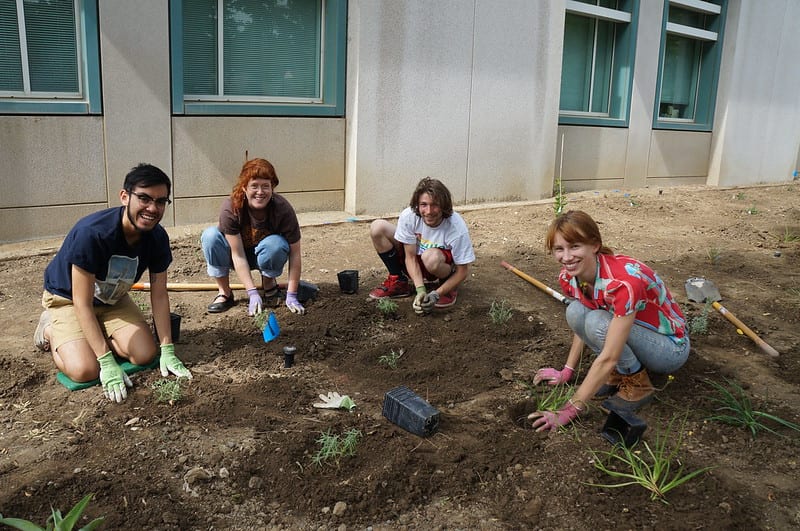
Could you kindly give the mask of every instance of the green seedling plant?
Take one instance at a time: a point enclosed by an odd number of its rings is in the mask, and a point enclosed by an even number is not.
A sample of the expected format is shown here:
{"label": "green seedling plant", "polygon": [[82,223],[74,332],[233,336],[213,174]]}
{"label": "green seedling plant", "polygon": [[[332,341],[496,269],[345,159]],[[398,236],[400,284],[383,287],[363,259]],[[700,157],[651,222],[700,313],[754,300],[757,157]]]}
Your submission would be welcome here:
{"label": "green seedling plant", "polygon": [[563,192],[562,182],[560,177],[555,180],[553,193],[554,195],[554,213],[555,217],[560,216],[564,211],[566,207],[568,202],[567,197]]}
{"label": "green seedling plant", "polygon": [[262,311],[256,313],[252,316],[253,322],[259,332],[263,332],[264,329],[268,322],[269,316],[269,311]]}
{"label": "green seedling plant", "polygon": [[[90,501],[94,494],[90,493],[81,500],[63,517],[60,510],[51,507],[51,515],[46,522],[45,527],[41,527],[27,520],[16,518],[4,518],[0,513],[0,524],[8,526],[12,528],[24,531],[70,531],[74,529],[78,522],[83,512]],[[91,531],[98,528],[106,517],[99,517],[79,529],[82,531]]]}
{"label": "green seedling plant", "polygon": [[745,199],[745,195],[744,192],[738,192],[735,197],[737,200],[741,200],[740,201]]}
{"label": "green seedling plant", "polygon": [[386,316],[392,315],[396,313],[399,307],[396,302],[388,298],[382,298],[378,300],[377,305],[378,309]]}
{"label": "green seedling plant", "polygon": [[189,379],[185,378],[178,378],[174,380],[165,378],[156,381],[150,386],[153,391],[157,402],[166,402],[171,405],[181,400],[184,396],[184,388]]}
{"label": "green seedling plant", "polygon": [[347,456],[355,456],[358,443],[363,436],[360,430],[353,428],[340,435],[331,433],[330,429],[326,432],[320,434],[320,437],[315,441],[320,445],[320,449],[312,456],[312,463],[318,466],[322,466],[331,462],[335,463],[338,467],[341,458]]}
{"label": "green seedling plant", "polygon": [[379,364],[385,365],[391,369],[396,369],[398,365],[400,358],[404,355],[404,350],[400,349],[397,353],[393,350],[388,354],[380,356],[378,359]]}
{"label": "green seedling plant", "polygon": [[749,215],[755,215],[759,213],[759,212],[755,205],[753,205],[747,209],[746,212]]}
{"label": "green seedling plant", "polygon": [[502,325],[509,321],[512,316],[512,312],[511,308],[507,306],[507,300],[503,300],[499,303],[496,301],[492,301],[489,311],[489,313],[491,320],[494,325]]}
{"label": "green seedling plant", "polygon": [[572,386],[566,384],[538,386],[535,386],[527,382],[521,382],[527,389],[528,396],[536,401],[536,411],[544,411],[557,412],[572,397],[574,390]]}
{"label": "green seedling plant", "polygon": [[681,423],[677,438],[673,444],[668,443],[674,438],[673,425],[676,419],[672,418],[666,429],[657,433],[652,448],[645,440],[630,447],[619,444],[609,451],[590,450],[595,468],[610,477],[624,481],[621,483],[610,484],[586,483],[592,486],[604,488],[616,488],[637,485],[649,491],[651,500],[658,500],[664,503],[668,503],[665,496],[668,492],[714,467],[705,467],[686,473],[677,454],[683,439],[682,434],[685,420]]}
{"label": "green seedling plant", "polygon": [[747,428],[750,432],[753,439],[755,439],[759,431],[766,431],[782,437],[786,437],[766,425],[763,421],[770,421],[796,431],[800,431],[800,425],[791,422],[774,415],[754,409],[751,401],[740,384],[725,378],[725,385],[711,380],[705,381],[718,392],[717,396],[711,397],[710,401],[718,406],[715,410],[719,412],[706,420],[713,420],[738,427]]}
{"label": "green seedling plant", "polygon": [[800,241],[800,236],[791,231],[788,227],[785,227],[782,235],[778,239],[783,243],[791,243],[795,242]]}
{"label": "green seedling plant", "polygon": [[707,252],[707,256],[711,265],[716,265],[720,263],[722,256],[721,250],[715,247],[710,247]]}
{"label": "green seedling plant", "polygon": [[704,306],[700,314],[691,318],[689,325],[689,330],[690,334],[699,335],[704,335],[708,333],[708,316],[713,303],[709,302],[704,305]]}

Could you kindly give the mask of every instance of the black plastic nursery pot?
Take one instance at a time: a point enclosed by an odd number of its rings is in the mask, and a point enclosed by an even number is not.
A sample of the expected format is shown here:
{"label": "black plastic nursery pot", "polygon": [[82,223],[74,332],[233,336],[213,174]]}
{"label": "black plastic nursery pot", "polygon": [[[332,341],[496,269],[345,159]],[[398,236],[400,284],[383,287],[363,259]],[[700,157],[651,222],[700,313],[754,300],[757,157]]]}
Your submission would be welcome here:
{"label": "black plastic nursery pot", "polygon": [[631,447],[639,441],[647,426],[644,420],[636,416],[633,412],[621,410],[615,411],[611,410],[601,431],[601,435],[606,439],[613,444],[621,444],[627,447]]}
{"label": "black plastic nursery pot", "polygon": [[425,437],[432,435],[438,430],[440,414],[438,410],[405,386],[399,386],[385,393],[382,412],[384,417],[406,430],[418,436]]}
{"label": "black plastic nursery pot", "polygon": [[344,270],[337,273],[338,282],[341,291],[346,294],[352,294],[358,291],[359,274],[358,270]]}

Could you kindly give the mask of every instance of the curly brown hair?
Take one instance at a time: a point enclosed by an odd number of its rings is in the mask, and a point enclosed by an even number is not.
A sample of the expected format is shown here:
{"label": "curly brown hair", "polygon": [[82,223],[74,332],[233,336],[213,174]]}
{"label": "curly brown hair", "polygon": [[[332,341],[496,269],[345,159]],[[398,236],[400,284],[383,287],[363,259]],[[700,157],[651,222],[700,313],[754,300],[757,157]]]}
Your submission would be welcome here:
{"label": "curly brown hair", "polygon": [[279,180],[272,164],[264,158],[255,158],[245,162],[242,168],[237,181],[230,195],[234,211],[240,210],[246,201],[245,190],[251,179],[265,179],[270,181],[274,190],[278,186]]}
{"label": "curly brown hair", "polygon": [[453,214],[452,200],[450,192],[444,184],[438,180],[428,177],[424,177],[418,184],[413,194],[409,204],[415,214],[419,215],[418,205],[421,195],[427,193],[436,204],[440,207],[443,218],[448,218]]}

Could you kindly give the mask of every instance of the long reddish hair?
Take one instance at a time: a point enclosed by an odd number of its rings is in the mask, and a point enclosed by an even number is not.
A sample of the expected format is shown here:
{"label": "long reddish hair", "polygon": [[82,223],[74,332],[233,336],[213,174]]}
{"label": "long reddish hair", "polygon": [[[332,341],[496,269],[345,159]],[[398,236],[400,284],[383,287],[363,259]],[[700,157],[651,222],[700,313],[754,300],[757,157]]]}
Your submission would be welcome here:
{"label": "long reddish hair", "polygon": [[552,254],[556,234],[560,233],[565,240],[570,243],[577,243],[593,245],[599,245],[599,254],[604,254],[613,255],[614,253],[611,249],[603,244],[599,228],[595,221],[586,212],[578,210],[570,210],[554,219],[548,228],[545,239],[545,248],[548,253]]}
{"label": "long reddish hair", "polygon": [[251,179],[265,179],[270,181],[274,190],[278,186],[279,180],[272,164],[264,158],[255,158],[245,162],[242,168],[237,181],[233,188],[231,195],[232,204],[234,211],[240,210],[246,201],[245,190]]}

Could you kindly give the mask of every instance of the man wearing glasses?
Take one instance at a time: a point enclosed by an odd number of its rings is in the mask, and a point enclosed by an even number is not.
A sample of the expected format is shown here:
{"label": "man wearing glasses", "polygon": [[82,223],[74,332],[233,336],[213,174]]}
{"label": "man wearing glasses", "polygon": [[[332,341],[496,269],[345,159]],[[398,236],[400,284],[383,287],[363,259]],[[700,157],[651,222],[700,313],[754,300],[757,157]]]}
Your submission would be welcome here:
{"label": "man wearing glasses", "polygon": [[171,181],[163,171],[149,164],[139,164],[127,174],[120,196],[122,206],[96,212],[79,220],[66,237],[60,249],[44,273],[43,311],[34,335],[34,342],[39,349],[50,352],[58,369],[75,382],[85,382],[100,378],[105,396],[118,403],[127,398],[127,390],[132,384],[115,359],[115,355],[140,366],[151,363],[158,351],[144,316],[128,294],[132,285],[139,280],[145,270],[149,270],[152,315],[160,340],[160,367],[163,377],[173,372],[177,377],[192,378],[191,373],[175,355],[171,336],[169,296],[166,287],[167,269],[172,260],[167,232],[159,224],[170,201]]}

